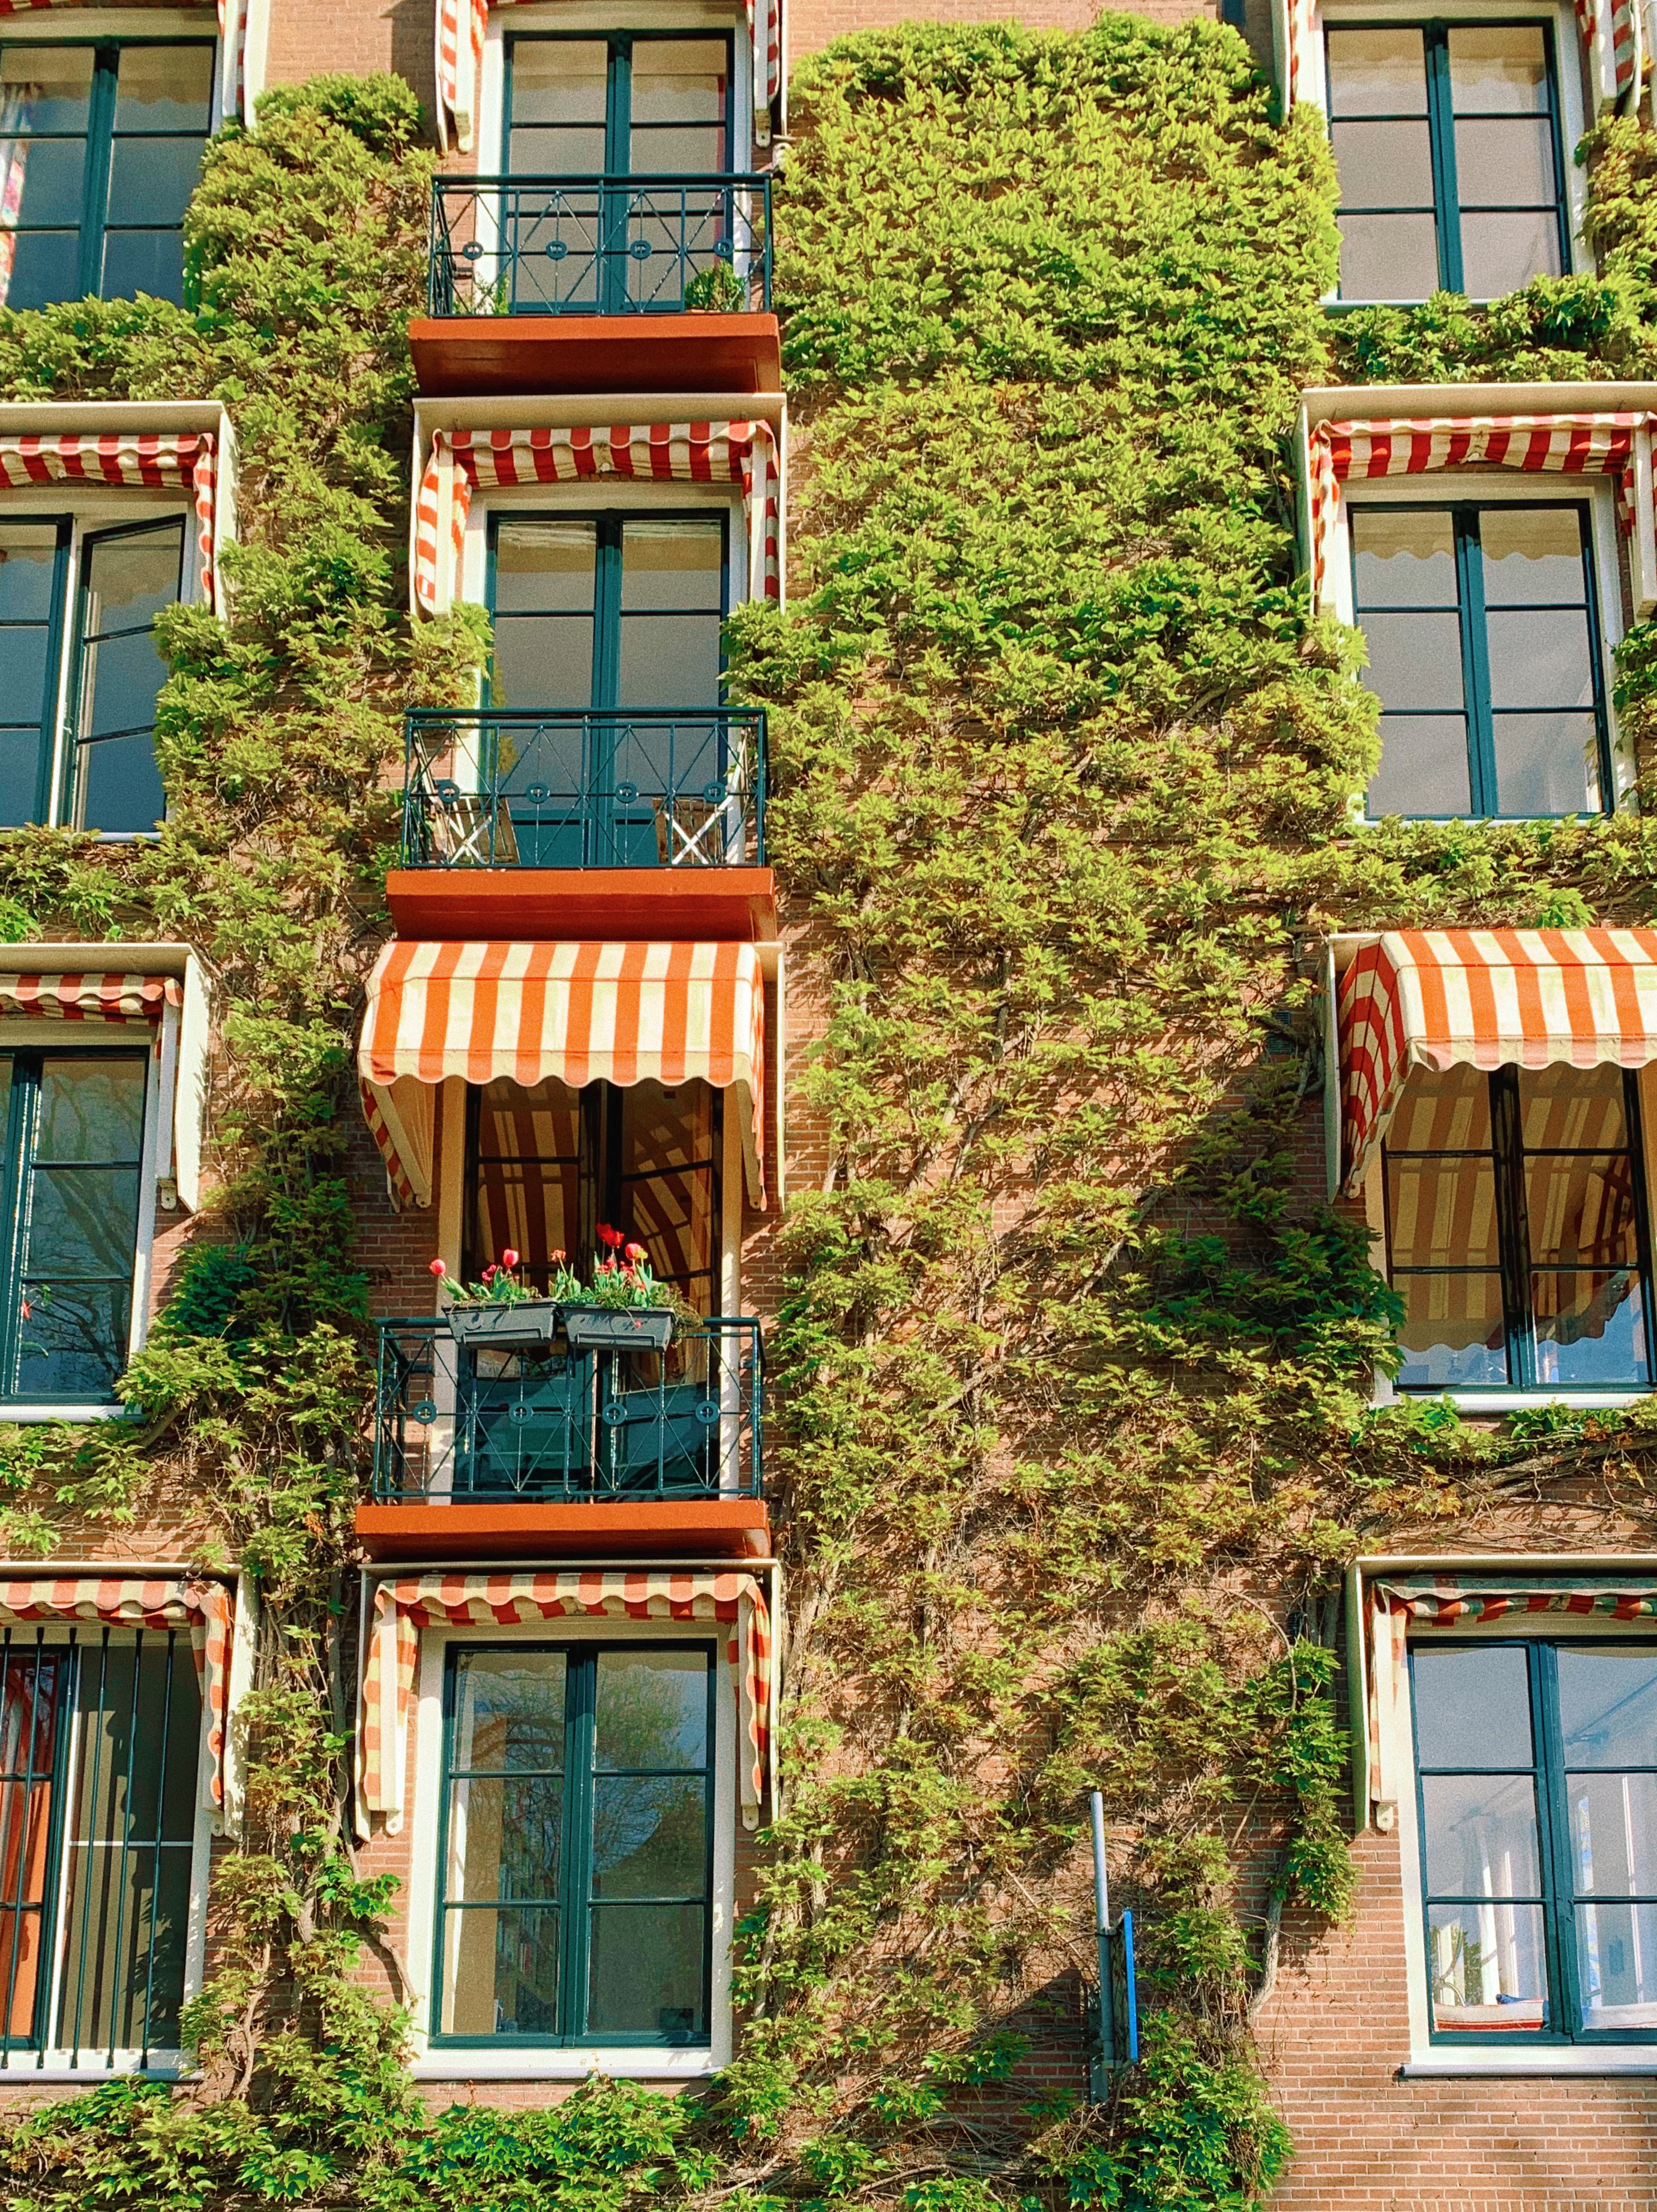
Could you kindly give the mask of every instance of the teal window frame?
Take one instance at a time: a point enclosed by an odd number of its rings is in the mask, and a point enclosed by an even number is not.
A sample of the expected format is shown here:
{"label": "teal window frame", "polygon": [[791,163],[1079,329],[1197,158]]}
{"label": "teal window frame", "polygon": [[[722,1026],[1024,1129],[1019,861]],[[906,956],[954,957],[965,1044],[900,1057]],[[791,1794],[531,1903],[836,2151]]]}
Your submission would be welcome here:
{"label": "teal window frame", "polygon": [[[77,830],[85,826],[83,757],[99,744],[147,732],[153,738],[155,720],[85,738],[82,733],[88,710],[88,646],[153,629],[153,620],[141,624],[116,625],[93,635],[87,628],[92,554],[103,544],[176,528],[180,542],[174,605],[183,603],[188,580],[191,539],[187,516],[181,512],[163,516],[154,514],[137,520],[82,532],[76,554],[76,602],[64,745],[57,806],[58,820]],[[153,827],[103,833],[107,837],[128,840],[155,837],[160,833]]]}
{"label": "teal window frame", "polygon": [[[49,824],[55,819],[55,769],[63,681],[64,635],[70,616],[68,599],[75,519],[70,515],[7,514],[7,522],[56,529],[57,543],[46,622],[0,622],[0,669],[4,667],[7,631],[45,629],[46,639],[43,692],[37,723],[39,735],[33,797],[24,823]],[[31,725],[21,721],[11,726],[25,731]]]}
{"label": "teal window frame", "polygon": [[[134,1280],[143,1223],[143,1197],[142,1181],[145,1138],[150,1106],[147,1050],[40,1046],[12,1048],[0,1055],[10,1061],[10,1079],[5,1118],[3,1163],[0,1163],[0,1407],[9,1405],[113,1403],[113,1385],[124,1368],[131,1337]],[[40,1087],[46,1061],[107,1065],[112,1058],[143,1063],[146,1073],[137,1152],[130,1158],[70,1162],[64,1165],[94,1173],[133,1172],[139,1179],[131,1248],[125,1275],[51,1277],[35,1265],[31,1240],[33,1176],[53,1164],[39,1158]],[[32,1286],[54,1282],[124,1286],[126,1332],[119,1364],[101,1399],[89,1399],[85,1390],[58,1392],[19,1389],[18,1370],[26,1322],[21,1310]]]}
{"label": "teal window frame", "polygon": [[[447,2049],[555,2048],[704,2049],[711,2047],[715,1793],[718,1770],[717,1697],[719,1674],[717,1645],[695,1639],[668,1642],[536,1642],[511,1645],[450,1643],[445,1654],[441,1780],[437,1845],[430,2045]],[[590,1925],[596,1907],[592,1894],[592,1820],[598,1659],[602,1653],[647,1651],[695,1652],[705,1657],[707,1675],[707,1763],[702,1771],[706,1813],[702,1988],[705,2033],[588,2033]],[[559,2033],[552,2036],[500,2033],[482,2037],[441,2033],[438,2026],[443,2015],[447,1920],[456,1911],[498,1909],[500,1900],[451,1901],[448,1893],[449,1837],[453,1784],[477,1772],[525,1781],[546,1778],[551,1769],[458,1769],[453,1765],[458,1657],[464,1650],[505,1649],[521,1654],[559,1652],[566,1656],[561,1834],[558,1881],[544,1897],[507,1899],[516,1906],[553,1905],[560,1911]],[[658,1771],[681,1776],[695,1769],[678,1768]],[[628,1905],[657,1901],[628,1899]]]}
{"label": "teal window frame", "polygon": [[[114,130],[120,58],[125,50],[143,47],[207,48],[217,58],[218,41],[212,38],[120,37],[89,40],[56,36],[33,40],[0,39],[0,52],[38,47],[90,46],[94,55],[93,88],[88,118],[86,157],[82,175],[78,248],[77,289],[70,297],[108,297],[102,285],[106,246],[111,233],[182,229],[180,225],[111,223],[108,205],[115,143],[119,136],[146,137],[148,133],[120,134]],[[216,69],[214,96],[206,131],[199,134],[203,149],[216,127]],[[30,133],[42,141],[80,137],[79,132]],[[57,223],[20,229],[21,236],[37,228],[57,232],[66,227]],[[195,137],[195,132],[168,133],[167,137]]]}
{"label": "teal window frame", "polygon": [[[733,34],[717,27],[689,27],[658,31],[589,31],[515,33],[507,37],[500,166],[502,176],[512,174],[513,91],[514,56],[519,46],[581,43],[594,44],[604,40],[610,49],[606,94],[604,176],[622,177],[632,175],[631,57],[635,46],[671,41],[723,42],[725,52],[725,109],[724,119],[727,170],[731,165],[736,122]],[[579,173],[555,167],[527,173],[574,174]],[[666,173],[640,170],[640,176]]]}
{"label": "teal window frame", "polygon": [[[1446,1650],[1442,1639],[1410,1643],[1411,1732],[1429,2040],[1435,2047],[1520,2048],[1657,2044],[1657,2028],[1594,2030],[1565,2024],[1581,2020],[1582,2007],[1573,1920],[1575,1896],[1569,1815],[1569,1789],[1559,1714],[1557,1659],[1562,1643],[1575,1650],[1629,1648],[1589,1638],[1480,1638],[1466,1640],[1466,1650],[1514,1649],[1527,1654],[1532,1729],[1532,1765],[1479,1769],[1423,1767],[1420,1758],[1415,1662],[1418,1650]],[[1432,2026],[1431,1905],[1463,1902],[1455,1893],[1431,1892],[1429,1882],[1423,1775],[1533,1776],[1536,1791],[1541,1894],[1512,1902],[1540,1904],[1549,1990],[1546,2021],[1541,2029],[1498,2032],[1442,2030]],[[1657,1903],[1657,1893],[1650,1899],[1618,1896],[1618,1904]],[[1656,1766],[1617,1771],[1657,1772]]]}
{"label": "teal window frame", "polygon": [[[1458,708],[1383,709],[1380,730],[1384,747],[1388,721],[1435,714],[1465,714],[1468,732],[1469,819],[1598,818],[1592,809],[1568,817],[1503,816],[1497,811],[1498,787],[1495,726],[1492,691],[1478,523],[1484,511],[1518,511],[1532,504],[1575,511],[1580,529],[1601,805],[1598,815],[1614,812],[1616,796],[1604,662],[1605,635],[1591,503],[1583,501],[1496,501],[1488,500],[1385,502],[1388,511],[1448,514],[1454,532],[1458,617],[1460,636],[1464,704]],[[1359,599],[1357,532],[1348,531],[1354,623],[1362,630],[1366,612],[1442,614],[1448,611],[1442,605],[1414,607],[1402,601],[1366,610]],[[1462,818],[1411,812],[1402,818],[1421,820]],[[1521,603],[1502,603],[1502,614],[1526,611]]]}
{"label": "teal window frame", "polygon": [[[1429,17],[1409,24],[1377,18],[1324,23],[1324,52],[1328,123],[1334,121],[1332,81],[1329,68],[1327,40],[1331,31],[1418,29],[1423,36],[1429,131],[1440,289],[1462,294],[1464,279],[1460,225],[1462,214],[1486,211],[1479,206],[1463,207],[1457,188],[1448,35],[1452,28],[1539,28],[1543,35],[1548,94],[1549,139],[1557,186],[1553,205],[1562,275],[1573,274],[1568,186],[1569,170],[1563,132],[1558,52],[1551,17],[1515,16],[1502,19]],[[1344,214],[1379,215],[1422,212],[1414,206],[1348,208],[1343,201],[1337,205],[1337,218]],[[1375,113],[1362,119],[1373,122],[1416,118]],[[1541,212],[1541,206],[1515,206],[1490,211]],[[1339,295],[1340,305],[1364,305],[1367,300]],[[1475,119],[1481,111],[1468,111],[1460,119]]]}

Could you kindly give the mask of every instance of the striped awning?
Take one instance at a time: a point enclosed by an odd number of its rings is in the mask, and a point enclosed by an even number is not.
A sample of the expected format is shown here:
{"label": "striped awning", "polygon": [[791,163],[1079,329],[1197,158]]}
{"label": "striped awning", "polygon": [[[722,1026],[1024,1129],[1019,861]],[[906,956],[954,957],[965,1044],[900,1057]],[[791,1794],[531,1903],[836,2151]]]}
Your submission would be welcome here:
{"label": "striped awning", "polygon": [[416,497],[412,579],[416,606],[426,614],[441,611],[458,594],[466,523],[474,489],[603,479],[725,484],[741,489],[748,522],[750,596],[780,598],[780,471],[776,438],[768,422],[759,420],[501,429],[435,430]]}
{"label": "striped awning", "polygon": [[1635,521],[1634,456],[1636,438],[1648,439],[1650,417],[1641,410],[1611,412],[1317,422],[1309,426],[1306,460],[1311,518],[1314,608],[1324,606],[1330,580],[1330,555],[1339,516],[1343,485],[1354,480],[1374,480],[1483,465],[1556,476],[1609,476],[1618,482],[1618,513],[1626,529]]}
{"label": "striped awning", "polygon": [[[446,151],[452,139],[462,151],[470,151],[475,143],[482,58],[490,0],[436,0],[435,70],[440,145]],[[753,94],[756,111],[762,113],[780,94],[782,82],[781,21],[782,0],[743,0],[753,51]],[[496,7],[507,3],[507,0],[493,0]],[[465,21],[465,37],[462,39],[462,18]]]}
{"label": "striped awning", "polygon": [[398,1195],[422,1206],[431,1204],[433,1116],[430,1088],[452,1076],[478,1085],[501,1077],[526,1086],[553,1078],[577,1089],[601,1079],[623,1086],[653,1079],[671,1085],[695,1079],[737,1092],[750,1197],[763,1207],[764,989],[756,950],[750,943],[391,942],[384,950],[369,981],[358,1064],[367,1113]]}
{"label": "striped awning", "polygon": [[211,1754],[204,1792],[212,1812],[223,1814],[228,1695],[233,1598],[224,1583],[183,1576],[173,1578],[64,1577],[43,1574],[33,1578],[0,1580],[0,1622],[39,1623],[60,1621],[158,1632],[188,1630],[203,1692]]}
{"label": "striped awning", "polygon": [[404,1814],[409,1719],[421,1630],[439,1627],[489,1629],[579,1617],[722,1625],[728,1629],[724,1651],[735,1682],[742,1752],[738,1761],[741,1808],[745,1826],[757,1826],[768,1766],[773,1694],[772,1626],[764,1586],[755,1573],[732,1570],[663,1570],[432,1572],[376,1584],[359,1715],[356,1753],[355,1821],[359,1838],[368,1839],[372,1813],[382,1814],[388,1832],[399,1832]]}
{"label": "striped awning", "polygon": [[126,1024],[158,1024],[166,1005],[182,1003],[182,985],[174,976],[121,973],[0,973],[0,1018],[27,1018]]}
{"label": "striped awning", "polygon": [[1376,1826],[1390,1829],[1401,1792],[1413,1786],[1399,1707],[1404,1685],[1409,1631],[1413,1627],[1484,1626],[1518,1615],[1622,1622],[1657,1619],[1657,1580],[1645,1574],[1595,1579],[1578,1571],[1553,1576],[1515,1572],[1499,1567],[1438,1572],[1381,1574],[1368,1584],[1370,1641],[1366,1722],[1370,1807]]}
{"label": "striped awning", "polygon": [[1338,1005],[1344,1190],[1356,1195],[1395,1111],[1411,1068],[1618,1065],[1636,1069],[1657,1059],[1657,932],[1641,929],[1594,929],[1581,931],[1462,931],[1387,933],[1360,945],[1339,984]]}
{"label": "striped awning", "polygon": [[191,493],[197,533],[202,597],[209,608],[216,605],[214,560],[215,525],[219,485],[218,441],[207,432],[149,433],[124,432],[102,434],[86,433],[0,434],[0,485],[15,489],[59,483],[185,490]]}

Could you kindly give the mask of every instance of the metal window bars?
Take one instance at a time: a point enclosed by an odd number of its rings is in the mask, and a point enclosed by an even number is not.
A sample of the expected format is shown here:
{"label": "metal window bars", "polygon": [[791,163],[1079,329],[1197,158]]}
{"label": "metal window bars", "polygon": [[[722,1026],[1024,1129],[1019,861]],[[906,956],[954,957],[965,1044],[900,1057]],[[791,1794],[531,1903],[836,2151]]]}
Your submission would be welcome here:
{"label": "metal window bars", "polygon": [[384,1321],[380,1323],[373,1491],[378,1500],[437,1502],[490,1498],[531,1503],[762,1495],[762,1349],[756,1319],[713,1317],[695,1324],[680,1323],[665,1354],[638,1350],[573,1353],[561,1343],[539,1352],[511,1352],[458,1344],[442,1319]]}
{"label": "metal window bars", "polygon": [[471,177],[437,179],[433,186],[428,304],[434,316],[730,313],[769,309],[771,300],[771,178],[764,173],[708,175]]}
{"label": "metal window bars", "polygon": [[765,864],[766,718],[762,708],[724,708],[556,713],[414,710],[407,715],[402,865],[420,867],[709,867]]}
{"label": "metal window bars", "polygon": [[43,2069],[49,2062],[149,2064],[155,2051],[175,2049],[185,1987],[200,1741],[200,1692],[187,1633],[101,1629],[88,1633],[72,1625],[64,1631],[9,1626],[0,1635],[0,1972],[4,1977],[0,2072]]}

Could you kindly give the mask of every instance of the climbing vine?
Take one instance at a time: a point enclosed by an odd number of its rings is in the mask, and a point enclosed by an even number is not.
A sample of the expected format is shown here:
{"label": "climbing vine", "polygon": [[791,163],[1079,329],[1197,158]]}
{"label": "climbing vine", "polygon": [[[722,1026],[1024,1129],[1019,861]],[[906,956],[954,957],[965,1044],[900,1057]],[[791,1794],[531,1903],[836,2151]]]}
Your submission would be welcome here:
{"label": "climbing vine", "polygon": [[[1657,908],[1650,809],[1588,823],[1349,825],[1377,748],[1353,637],[1307,616],[1287,432],[1307,382],[1650,375],[1657,353],[1657,164],[1643,124],[1608,120],[1586,143],[1597,277],[1540,282],[1485,310],[1452,300],[1330,318],[1334,178],[1314,118],[1284,120],[1234,33],[1110,16],[1075,38],[990,26],[868,33],[801,65],[778,208],[794,490],[790,609],[743,608],[731,623],[734,684],[773,710],[772,843],[803,985],[825,1009],[792,1103],[828,1137],[828,1171],[793,1196],[779,1234],[789,1286],[770,1338],[775,1516],[789,1572],[782,1792],[738,1946],[739,2057],[700,2100],[597,2081],[549,2112],[427,2112],[404,2069],[391,1884],[362,1876],[340,1819],[352,1701],[343,1632],[372,1390],[343,1157],[361,979],[382,937],[402,707],[459,698],[487,644],[475,611],[410,629],[404,617],[410,377],[404,330],[422,287],[428,161],[413,98],[394,80],[329,78],[264,98],[259,131],[216,140],[188,220],[189,299],[0,312],[0,388],[12,398],[221,397],[244,457],[228,617],[172,611],[158,750],[171,811],[158,842],[120,847],[39,829],[0,838],[0,934],[188,939],[209,969],[222,1036],[212,1118],[222,1179],[110,1427],[0,1429],[5,1543],[47,1554],[66,1516],[121,1524],[155,1487],[261,1580],[265,1621],[251,1705],[246,1831],[215,1879],[215,1975],[186,2022],[200,2076],[185,2089],[123,2081],[0,2121],[0,2177],[12,2212],[286,2204],[614,2212],[649,2201],[938,2212],[1258,2206],[1290,2154],[1249,2034],[1285,1950],[1350,1911],[1338,1574],[1358,1544],[1429,1520],[1451,1528],[1511,1488],[1643,1478],[1657,1437],[1651,1414],[1531,1415],[1492,1431],[1438,1406],[1370,1404],[1397,1313],[1358,1227],[1321,1206],[1314,951],[1330,926],[1650,920]],[[1113,1881],[1140,1918],[1145,2048],[1097,2106],[1031,2066],[1032,2046],[1078,2039],[1090,1923],[1083,1808],[1096,1786],[1110,1807]],[[1618,708],[1642,747],[1657,692],[1657,637],[1645,627],[1620,652]]]}

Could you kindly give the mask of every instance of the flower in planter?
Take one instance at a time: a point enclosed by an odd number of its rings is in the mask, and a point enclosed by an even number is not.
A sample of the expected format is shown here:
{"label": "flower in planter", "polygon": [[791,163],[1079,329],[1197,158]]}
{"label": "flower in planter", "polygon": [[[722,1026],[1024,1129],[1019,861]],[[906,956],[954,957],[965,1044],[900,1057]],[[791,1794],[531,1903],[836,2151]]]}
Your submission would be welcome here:
{"label": "flower in planter", "polygon": [[[544,1299],[546,1294],[520,1279],[517,1271],[520,1255],[507,1247],[498,1261],[483,1267],[479,1282],[471,1285],[447,1284],[452,1303],[468,1305],[486,1304],[509,1305]],[[446,1279],[446,1269],[440,1259],[431,1262],[431,1273]]]}

